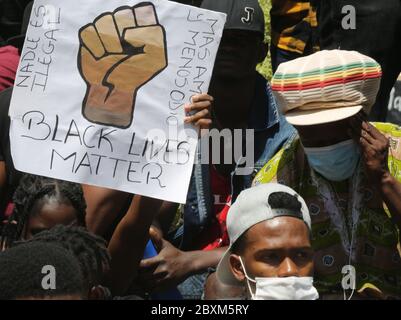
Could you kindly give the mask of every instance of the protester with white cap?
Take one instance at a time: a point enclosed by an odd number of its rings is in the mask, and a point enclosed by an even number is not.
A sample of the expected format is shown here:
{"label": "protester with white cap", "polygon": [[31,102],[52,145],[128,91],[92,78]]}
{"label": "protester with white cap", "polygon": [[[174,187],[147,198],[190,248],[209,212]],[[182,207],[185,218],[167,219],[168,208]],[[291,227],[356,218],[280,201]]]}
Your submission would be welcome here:
{"label": "protester with white cap", "polygon": [[287,120],[297,129],[299,136],[289,143],[270,160],[255,178],[254,184],[279,182],[291,187],[303,197],[311,213],[313,246],[315,250],[315,282],[322,299],[355,298],[384,298],[401,297],[401,262],[399,250],[398,229],[401,225],[401,176],[398,168],[401,163],[401,128],[388,123],[369,123],[366,119],[376,98],[381,78],[381,68],[376,61],[355,51],[326,50],[280,65],[272,80],[272,88],[281,110]]}
{"label": "protester with white cap", "polygon": [[230,209],[227,220],[227,226],[230,239],[230,245],[217,268],[217,277],[220,282],[226,285],[237,286],[245,286],[247,290],[247,297],[256,300],[314,300],[318,298],[318,294],[313,284],[313,252],[310,239],[311,221],[308,209],[302,198],[291,188],[278,184],[265,184],[243,191]]}

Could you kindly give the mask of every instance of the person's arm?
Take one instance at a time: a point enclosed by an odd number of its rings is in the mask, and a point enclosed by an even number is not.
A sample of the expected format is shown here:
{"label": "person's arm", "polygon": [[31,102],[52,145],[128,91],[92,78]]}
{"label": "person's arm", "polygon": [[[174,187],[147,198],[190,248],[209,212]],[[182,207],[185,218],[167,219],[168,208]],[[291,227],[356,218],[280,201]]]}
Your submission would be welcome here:
{"label": "person's arm", "polygon": [[86,213],[86,222],[88,230],[100,236],[105,237],[111,227],[121,213],[128,207],[133,195],[121,191],[87,185],[82,185],[83,191],[87,206]]}
{"label": "person's arm", "polygon": [[362,157],[368,178],[372,184],[381,193],[383,200],[390,212],[395,223],[401,228],[401,183],[396,180],[391,174],[388,165],[389,139],[384,136],[381,132],[372,125],[363,117],[356,117],[351,121],[352,129],[352,135],[361,148]]}
{"label": "person's arm", "polygon": [[[114,295],[121,295],[125,293],[132,281],[137,275],[139,263],[143,257],[145,247],[149,238],[149,230],[153,220],[163,204],[163,201],[136,195],[132,201],[130,208],[115,230],[109,244],[108,249],[111,256],[111,267],[105,279],[105,283],[111,290]],[[126,198],[127,194],[122,192],[100,188],[85,186],[84,191],[90,210],[87,214],[88,218],[88,226],[98,234],[104,234],[111,221],[115,219],[121,205]],[[206,94],[192,96],[191,102],[185,106],[185,111],[187,115],[184,122],[191,123],[200,128],[208,128],[210,125],[210,109],[213,98]]]}
{"label": "person's arm", "polygon": [[[205,93],[195,95],[191,98],[191,102],[185,105],[185,111],[186,115],[185,120],[184,118],[185,123],[191,123],[200,129],[209,129],[211,124],[211,109],[214,98]],[[153,226],[158,229],[161,233],[163,235],[167,233],[171,225],[174,220],[179,205],[171,202],[165,201],[162,206],[153,223]]]}
{"label": "person's arm", "polygon": [[146,244],[149,239],[149,229],[154,217],[154,213],[158,211],[163,201],[136,195],[133,200],[128,212],[120,222],[115,230],[108,246],[108,250],[111,257],[111,264],[110,269],[105,278],[105,283],[110,289],[113,295],[123,295],[129,287],[132,281],[136,277],[139,264],[143,256]]}
{"label": "person's arm", "polygon": [[170,243],[161,237],[157,231],[151,229],[150,234],[153,243],[160,254],[152,258],[142,260],[140,266],[138,281],[144,288],[150,292],[156,292],[165,290],[175,286],[182,282],[190,276],[204,272],[209,268],[215,268],[218,264],[227,248],[225,247],[207,251],[182,251],[176,248]]}
{"label": "person's arm", "polygon": [[160,232],[161,236],[165,236],[168,232],[176,216],[179,205],[179,204],[171,202],[165,201],[164,201],[152,224],[153,227],[157,229]]}
{"label": "person's arm", "polygon": [[228,247],[224,247],[205,251],[194,251],[186,252],[188,259],[192,261],[192,269],[191,267],[192,274],[196,274],[204,272],[209,268],[216,268]]}

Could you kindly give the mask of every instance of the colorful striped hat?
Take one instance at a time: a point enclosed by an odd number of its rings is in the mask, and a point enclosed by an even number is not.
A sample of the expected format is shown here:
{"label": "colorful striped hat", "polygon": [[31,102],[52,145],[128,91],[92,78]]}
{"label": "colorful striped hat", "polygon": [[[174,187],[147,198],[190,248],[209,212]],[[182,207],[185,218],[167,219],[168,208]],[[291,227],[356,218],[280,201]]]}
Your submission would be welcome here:
{"label": "colorful striped hat", "polygon": [[363,109],[368,114],[375,101],[379,89],[382,71],[379,64],[371,58],[355,51],[333,50],[324,50],[305,57],[300,58],[281,64],[274,75],[272,81],[273,92],[282,112],[285,116],[288,122],[294,125],[312,125],[337,121],[351,117]]}

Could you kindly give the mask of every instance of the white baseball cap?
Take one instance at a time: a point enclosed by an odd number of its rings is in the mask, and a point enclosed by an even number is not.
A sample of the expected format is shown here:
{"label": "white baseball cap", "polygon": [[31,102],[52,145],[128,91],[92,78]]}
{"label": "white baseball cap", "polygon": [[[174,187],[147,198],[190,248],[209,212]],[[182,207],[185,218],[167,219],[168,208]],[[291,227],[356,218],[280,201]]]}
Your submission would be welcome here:
{"label": "white baseball cap", "polygon": [[[270,220],[276,217],[283,216],[289,216],[298,218],[304,221],[311,232],[311,220],[308,208],[304,200],[292,189],[284,185],[272,183],[259,185],[242,191],[235,202],[231,207],[228,213],[227,220],[227,228],[230,241],[230,245],[228,249],[225,253],[217,268],[217,278],[223,283],[227,285],[233,285],[237,286],[242,285],[234,276],[231,271],[229,264],[229,259],[232,252],[232,246],[249,228],[263,221]],[[273,209],[269,204],[269,198],[271,193],[283,192],[296,197],[301,204],[300,212],[283,208],[277,208]]]}

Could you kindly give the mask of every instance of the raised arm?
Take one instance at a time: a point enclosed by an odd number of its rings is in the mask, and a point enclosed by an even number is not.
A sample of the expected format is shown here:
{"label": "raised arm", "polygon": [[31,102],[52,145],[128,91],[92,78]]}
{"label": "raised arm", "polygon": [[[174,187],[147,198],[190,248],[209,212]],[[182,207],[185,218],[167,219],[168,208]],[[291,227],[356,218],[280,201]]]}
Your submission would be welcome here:
{"label": "raised arm", "polygon": [[114,232],[109,244],[108,249],[111,256],[111,266],[105,280],[106,285],[109,287],[114,295],[123,295],[137,275],[139,264],[143,256],[146,244],[149,239],[149,229],[156,213],[160,208],[163,201],[136,195],[133,200],[129,210],[120,222]]}
{"label": "raised arm", "polygon": [[382,197],[392,216],[394,221],[400,229],[401,227],[401,183],[392,176],[388,167],[389,139],[386,137],[376,128],[372,124],[368,123],[364,117],[355,117],[351,122],[352,132],[351,132],[354,138],[361,147],[362,160],[364,164],[368,178],[372,184],[381,193]]}

